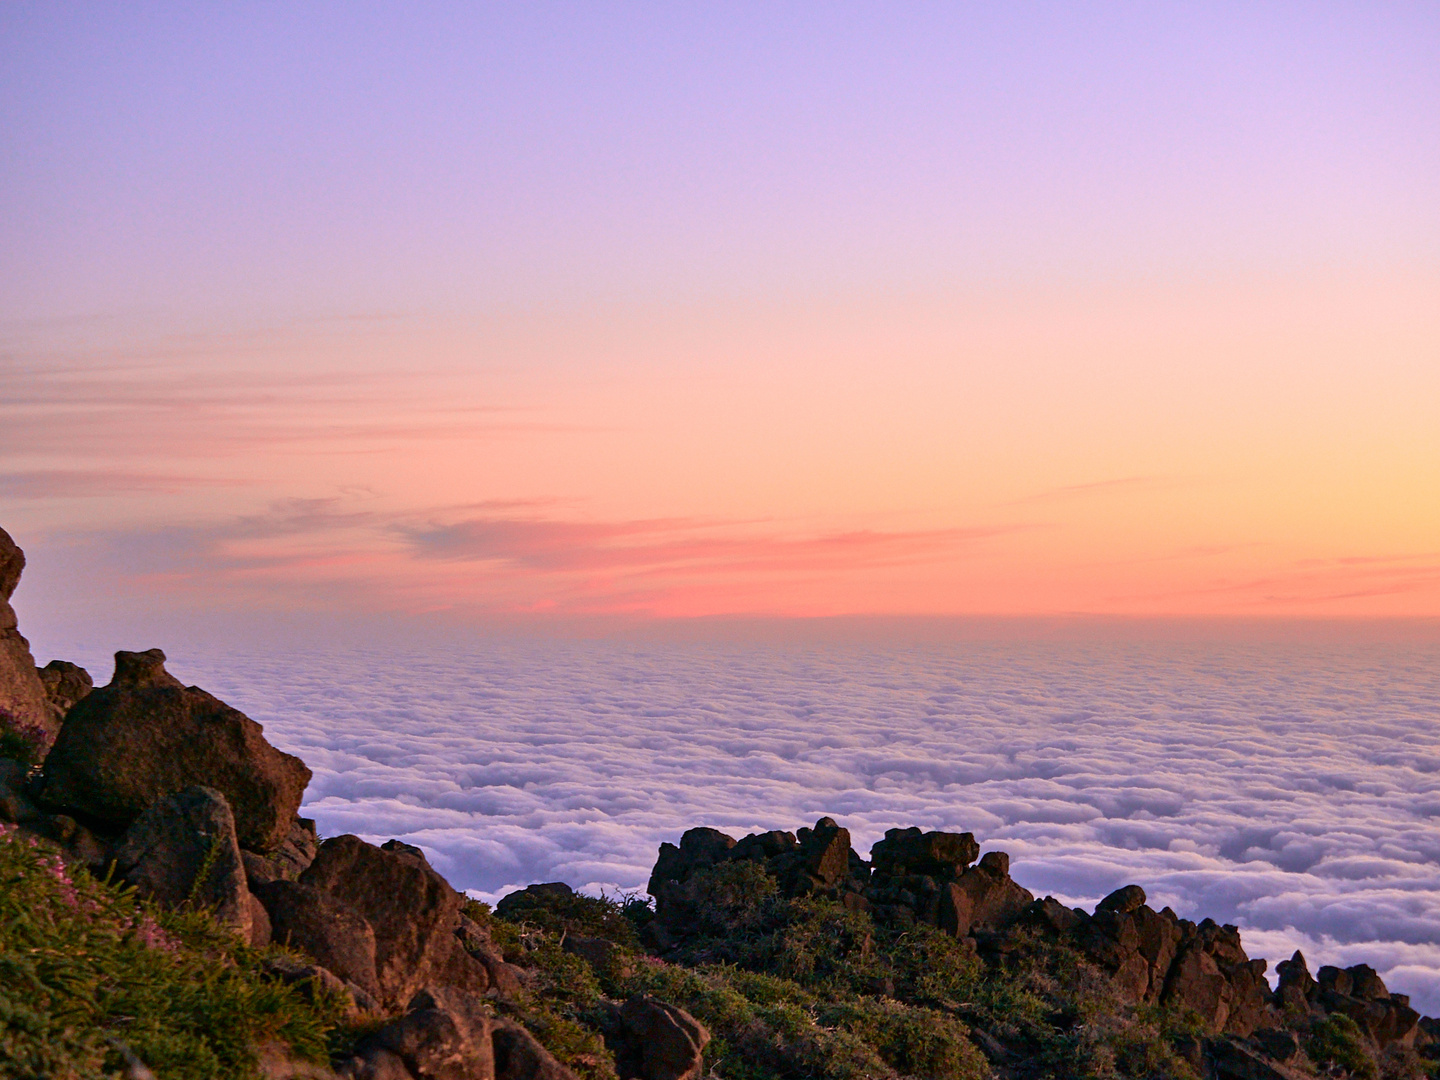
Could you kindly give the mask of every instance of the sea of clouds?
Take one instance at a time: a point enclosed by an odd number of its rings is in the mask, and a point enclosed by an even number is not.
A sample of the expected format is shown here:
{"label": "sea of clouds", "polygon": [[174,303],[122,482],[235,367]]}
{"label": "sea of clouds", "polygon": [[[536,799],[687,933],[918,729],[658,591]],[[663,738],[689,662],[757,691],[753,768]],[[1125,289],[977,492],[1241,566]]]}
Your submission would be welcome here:
{"label": "sea of clouds", "polygon": [[352,832],[376,842],[395,836],[423,847],[450,881],[488,900],[535,881],[563,880],[592,891],[643,891],[658,845],[699,824],[732,832],[800,827],[828,813],[850,829],[861,852],[895,825],[973,831],[984,847],[1010,851],[1014,878],[1035,892],[1087,907],[1120,884],[1141,883],[1154,906],[1240,925],[1249,954],[1277,962],[1299,946],[1312,964],[1369,962],[1423,1011],[1440,1014],[1440,658],[1435,644],[1279,641],[629,642],[541,639],[444,647],[242,652],[226,649],[172,650],[171,671],[216,693],[263,723],[270,739],[315,770],[305,805],[324,835]]}

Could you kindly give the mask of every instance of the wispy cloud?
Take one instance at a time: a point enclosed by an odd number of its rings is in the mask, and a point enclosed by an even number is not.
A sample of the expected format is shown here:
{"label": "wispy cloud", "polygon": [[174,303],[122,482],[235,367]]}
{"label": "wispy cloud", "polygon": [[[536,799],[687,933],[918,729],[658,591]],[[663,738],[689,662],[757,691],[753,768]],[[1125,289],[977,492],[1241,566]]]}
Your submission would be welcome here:
{"label": "wispy cloud", "polygon": [[25,499],[74,498],[144,492],[173,492],[198,487],[245,486],[248,480],[198,475],[173,475],[98,469],[52,469],[0,473],[0,498]]}
{"label": "wispy cloud", "polygon": [[183,594],[236,595],[282,605],[306,596],[375,610],[455,608],[496,611],[561,610],[640,610],[694,590],[709,596],[800,575],[841,581],[875,569],[951,561],[987,542],[1026,527],[1002,524],[937,530],[805,531],[771,522],[682,519],[583,521],[545,515],[546,504],[519,500],[414,513],[380,509],[365,500],[336,498],[279,501],[260,513],[195,524],[71,532],[68,539],[73,557],[102,566],[133,587]]}
{"label": "wispy cloud", "polygon": [[533,408],[476,400],[474,390],[452,373],[367,372],[344,370],[299,374],[273,370],[200,371],[193,366],[153,362],[52,365],[0,360],[0,454],[31,460],[93,458],[112,463],[116,457],[151,463],[236,457],[273,447],[287,454],[368,452],[396,443],[448,439],[482,439],[515,432],[573,430],[573,426],[548,422]]}
{"label": "wispy cloud", "polygon": [[623,569],[651,572],[682,567],[739,572],[771,572],[798,567],[817,568],[868,566],[931,559],[960,545],[1016,531],[1017,525],[898,532],[859,530],[790,537],[776,533],[734,532],[741,523],[677,519],[607,522],[498,518],[471,519],[447,525],[397,528],[419,556],[427,558],[497,562],[547,571],[580,571],[600,569]]}

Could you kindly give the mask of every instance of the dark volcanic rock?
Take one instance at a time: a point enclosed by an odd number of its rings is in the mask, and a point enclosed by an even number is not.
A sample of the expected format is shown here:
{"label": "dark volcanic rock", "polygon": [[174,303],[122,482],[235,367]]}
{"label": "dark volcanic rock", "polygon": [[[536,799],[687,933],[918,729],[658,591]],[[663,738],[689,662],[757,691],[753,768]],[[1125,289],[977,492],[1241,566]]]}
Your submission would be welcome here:
{"label": "dark volcanic rock", "polygon": [[93,680],[84,668],[70,662],[61,660],[52,660],[37,672],[45,691],[49,708],[57,730],[70,708],[93,690]]}
{"label": "dark volcanic rock", "polygon": [[368,921],[356,910],[315,887],[292,881],[277,880],[258,887],[257,895],[269,915],[272,941],[278,944],[299,948],[343,980],[354,984],[373,997],[379,997],[381,992],[376,967],[376,937]]}
{"label": "dark volcanic rock", "polygon": [[685,831],[678,846],[662,842],[647,890],[653,896],[659,898],[667,882],[685,883],[697,872],[728,860],[737,844],[735,839],[715,829],[701,827]]}
{"label": "dark volcanic rock", "polygon": [[871,848],[871,862],[875,875],[885,877],[898,877],[908,875],[920,875],[943,881],[953,880],[979,856],[979,847],[972,833],[923,832],[918,828],[888,830],[884,838]]}
{"label": "dark volcanic rock", "polygon": [[702,1051],[711,1039],[708,1030],[685,1010],[650,997],[641,997],[628,1000],[620,1010],[620,1019],[629,1038],[627,1058],[632,1070],[625,1073],[646,1080],[698,1080],[703,1070]]}
{"label": "dark volcanic rock", "polygon": [[1282,1008],[1289,1006],[1295,1009],[1304,1010],[1317,1000],[1320,992],[1319,984],[1311,977],[1304,955],[1298,949],[1289,960],[1280,962],[1277,966],[1278,981],[1274,997],[1276,1005]]}
{"label": "dark volcanic rock", "polygon": [[219,921],[248,941],[253,931],[251,904],[231,811],[223,795],[214,789],[195,785],[153,802],[130,826],[113,853],[117,875],[144,895],[174,909],[189,904],[211,910]]}
{"label": "dark volcanic rock", "polygon": [[401,1006],[422,987],[436,982],[436,974],[452,962],[462,898],[423,860],[397,850],[387,851],[349,835],[326,839],[310,867],[299,878],[301,884],[315,888],[360,914],[374,931],[376,968],[381,1000],[389,1007]]}
{"label": "dark volcanic rock", "polygon": [[338,1074],[351,1080],[574,1080],[574,1074],[562,1066],[519,1024],[491,1016],[479,997],[450,989],[427,987],[410,1000],[405,1014],[361,1040],[352,1059],[341,1066]]}
{"label": "dark volcanic rock", "polygon": [[26,823],[36,820],[42,813],[29,797],[27,779],[28,767],[18,761],[0,758],[0,821],[15,823]]}
{"label": "dark volcanic rock", "polygon": [[1111,911],[1120,914],[1130,913],[1145,905],[1147,897],[1144,891],[1140,886],[1131,884],[1116,890],[1100,901],[1096,908],[1096,912]]}
{"label": "dark volcanic rock", "polygon": [[25,563],[24,553],[4,530],[0,528],[0,730],[17,733],[33,743],[37,760],[55,739],[59,726],[53,715],[26,639],[20,634],[15,613],[9,602],[20,579]]}
{"label": "dark volcanic rock", "polygon": [[299,759],[276,749],[265,740],[261,726],[198,687],[184,687],[164,670],[164,653],[154,648],[144,653],[117,652],[115,674],[110,685],[95,690],[72,707],[45,765],[44,800],[105,825],[123,829],[157,799],[199,781],[220,791],[230,803],[242,847],[266,853],[286,839],[311,772]]}
{"label": "dark volcanic rock", "polygon": [[282,843],[268,855],[241,850],[251,888],[277,880],[295,880],[314,860],[319,845],[314,820],[296,817]]}
{"label": "dark volcanic rock", "polygon": [[998,852],[986,854],[989,861],[962,871],[957,880],[948,884],[940,895],[940,927],[955,937],[966,937],[975,929],[995,930],[1003,928],[1016,920],[1034,900],[1033,895],[1008,877],[1008,858],[992,859],[990,855],[1004,855]]}

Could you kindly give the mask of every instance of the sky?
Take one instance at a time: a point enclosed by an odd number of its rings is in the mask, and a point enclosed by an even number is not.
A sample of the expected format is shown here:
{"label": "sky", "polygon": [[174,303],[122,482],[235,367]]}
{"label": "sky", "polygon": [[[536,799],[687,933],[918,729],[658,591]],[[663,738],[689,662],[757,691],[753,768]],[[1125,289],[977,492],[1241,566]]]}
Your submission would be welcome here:
{"label": "sky", "polygon": [[1440,617],[1440,9],[1431,3],[939,4],[9,4],[0,14],[0,520],[32,560],[16,601],[24,626],[109,618],[328,616],[343,619],[899,615],[1063,615],[1300,618]]}

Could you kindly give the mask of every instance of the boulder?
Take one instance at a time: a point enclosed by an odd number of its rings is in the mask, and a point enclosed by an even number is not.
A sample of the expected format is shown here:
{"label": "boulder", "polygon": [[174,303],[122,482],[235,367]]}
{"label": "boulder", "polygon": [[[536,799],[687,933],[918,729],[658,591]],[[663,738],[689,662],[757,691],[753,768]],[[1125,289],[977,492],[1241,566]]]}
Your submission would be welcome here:
{"label": "boulder", "polygon": [[349,834],[324,841],[314,861],[298,879],[301,884],[312,887],[359,913],[374,931],[377,979],[382,1002],[389,1007],[403,1006],[419,989],[434,982],[436,974],[451,961],[462,898],[424,860],[397,850],[384,850]]}
{"label": "boulder", "polygon": [[[488,931],[472,920],[461,914],[455,937],[465,952],[485,969],[490,995],[504,1000],[513,999],[527,988],[530,976],[526,970],[505,961],[502,951],[495,945]],[[567,936],[566,940],[567,946],[571,938]]]}
{"label": "boulder", "polygon": [[355,983],[344,980],[323,966],[284,955],[271,953],[262,962],[264,973],[286,984],[297,987],[306,999],[313,1002],[317,996],[317,990],[349,998],[351,1014],[379,1012],[378,1002]]}
{"label": "boulder", "polygon": [[1008,877],[1008,858],[989,858],[1004,853],[990,853],[987,857],[989,861],[963,870],[956,881],[951,882],[940,893],[939,922],[941,929],[955,937],[967,937],[976,929],[998,930],[1015,921],[1034,900],[1033,895]]}
{"label": "boulder", "polygon": [[738,845],[735,839],[715,829],[701,827],[689,830],[682,835],[679,846],[667,843],[661,843],[656,863],[646,890],[659,901],[665,884],[669,882],[685,883],[697,872],[729,859],[731,851]]}
{"label": "boulder", "polygon": [[61,660],[52,660],[45,667],[37,669],[37,673],[44,688],[49,708],[57,730],[71,707],[93,690],[93,680],[84,668],[70,662]]}
{"label": "boulder", "polygon": [[516,1021],[498,1019],[491,1022],[491,1039],[495,1064],[495,1080],[576,1080],[575,1074],[555,1060],[530,1032]]}
{"label": "boulder", "polygon": [[650,997],[640,997],[628,1000],[620,1010],[620,1019],[629,1038],[617,1058],[617,1066],[622,1066],[622,1075],[638,1077],[642,1080],[696,1080],[703,1075],[703,1050],[710,1040],[709,1031],[685,1010]]}
{"label": "boulder", "polygon": [[1107,911],[1122,914],[1133,912],[1146,904],[1146,895],[1143,889],[1138,885],[1131,884],[1116,890],[1100,901],[1096,908],[1097,912]]}
{"label": "boulder", "polygon": [[1205,1074],[1217,1080],[1309,1080],[1310,1074],[1268,1057],[1264,1054],[1231,1038],[1206,1039],[1204,1045]]}
{"label": "boulder", "polygon": [[1163,1004],[1173,1007],[1187,1007],[1195,1012],[1207,1031],[1216,1032],[1222,1031],[1229,1017],[1234,991],[1212,957],[1197,941],[1185,946],[1170,972],[1161,999]]}
{"label": "boulder", "polygon": [[[615,970],[622,965],[623,950],[613,942],[607,939],[567,933],[562,942],[563,952],[577,956],[584,960],[598,973],[605,974]],[[626,967],[624,973],[631,973]]]}
{"label": "boulder", "polygon": [[276,880],[258,887],[257,895],[269,916],[272,942],[299,949],[344,981],[354,984],[377,999],[381,993],[376,964],[376,937],[370,924],[359,912],[312,885],[292,881]]}
{"label": "boulder", "polygon": [[296,817],[285,838],[277,848],[267,855],[241,850],[251,888],[277,880],[295,880],[314,860],[319,845],[314,820]]}
{"label": "boulder", "polygon": [[1167,976],[1184,939],[1184,933],[1179,920],[1168,907],[1158,913],[1143,904],[1127,914],[1136,931],[1137,947],[1147,966],[1147,984],[1143,1000],[1152,1003],[1158,1001],[1163,993]]}
{"label": "boulder", "polygon": [[250,945],[255,948],[263,948],[271,943],[273,928],[268,913],[260,899],[253,892],[249,892],[249,906],[251,917],[251,924]]}
{"label": "boulder", "polygon": [[59,727],[50,707],[27,641],[19,632],[16,614],[9,602],[20,579],[25,563],[24,553],[4,530],[0,528],[0,734],[8,733],[28,745],[25,751],[37,761],[55,740]]}
{"label": "boulder", "polygon": [[870,860],[875,874],[882,877],[899,877],[907,875],[920,875],[943,881],[955,880],[979,855],[979,847],[972,833],[923,832],[918,828],[888,830],[884,838],[872,847]]}
{"label": "boulder", "polygon": [[165,653],[156,648],[142,653],[118,652],[112,683],[88,694],[70,710],[44,767],[44,801],[120,830],[156,801],[199,780],[224,794],[234,814],[241,847],[264,854],[279,846],[289,833],[311,772],[300,759],[277,750],[265,740],[261,726],[200,688],[184,686],[164,670]]}
{"label": "boulder", "polygon": [[542,901],[538,906],[543,907],[545,898],[550,897],[567,898],[574,895],[574,890],[567,884],[560,881],[534,884],[507,894],[498,901],[495,908],[496,913],[502,917],[508,918],[517,913],[536,906],[535,901]]}
{"label": "boulder", "polygon": [[143,895],[171,908],[190,905],[211,910],[219,921],[248,942],[253,930],[251,904],[231,811],[223,795],[210,787],[192,786],[156,801],[136,819],[118,843],[112,855],[117,875]]}
{"label": "boulder", "polygon": [[850,833],[829,817],[821,817],[812,829],[799,829],[797,851],[793,857],[797,865],[782,877],[786,894],[796,895],[817,891],[830,891],[838,887],[849,873],[852,853]]}
{"label": "boulder", "polygon": [[339,1068],[339,1075],[354,1080],[575,1080],[573,1073],[559,1064],[520,1024],[490,1016],[481,998],[451,989],[427,987],[410,999],[405,1014],[361,1040],[354,1057]]}

